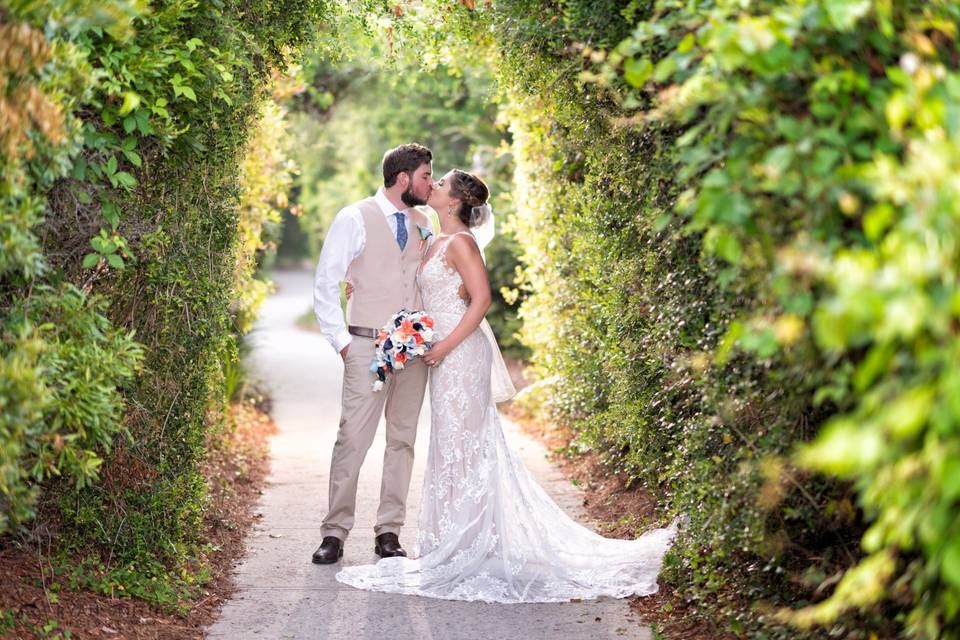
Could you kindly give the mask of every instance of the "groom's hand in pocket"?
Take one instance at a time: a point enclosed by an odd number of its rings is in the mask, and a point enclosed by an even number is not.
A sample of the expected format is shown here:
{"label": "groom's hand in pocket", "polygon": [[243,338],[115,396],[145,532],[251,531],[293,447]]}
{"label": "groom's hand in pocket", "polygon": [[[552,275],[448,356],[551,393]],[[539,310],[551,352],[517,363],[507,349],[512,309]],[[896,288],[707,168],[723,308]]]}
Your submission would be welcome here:
{"label": "groom's hand in pocket", "polygon": [[345,361],[350,346],[348,343],[340,352],[341,358]]}

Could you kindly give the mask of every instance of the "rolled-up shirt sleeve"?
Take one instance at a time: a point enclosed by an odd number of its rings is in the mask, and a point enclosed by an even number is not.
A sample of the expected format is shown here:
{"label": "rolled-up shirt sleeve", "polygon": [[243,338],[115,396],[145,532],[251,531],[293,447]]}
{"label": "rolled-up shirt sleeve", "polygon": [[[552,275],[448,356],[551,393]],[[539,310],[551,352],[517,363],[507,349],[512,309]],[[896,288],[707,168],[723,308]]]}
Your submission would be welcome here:
{"label": "rolled-up shirt sleeve", "polygon": [[362,222],[357,219],[357,212],[348,207],[338,213],[328,231],[320,253],[315,275],[313,300],[315,313],[321,332],[338,353],[351,342],[351,337],[347,330],[340,302],[340,284],[345,278],[350,264],[362,250],[363,238]]}

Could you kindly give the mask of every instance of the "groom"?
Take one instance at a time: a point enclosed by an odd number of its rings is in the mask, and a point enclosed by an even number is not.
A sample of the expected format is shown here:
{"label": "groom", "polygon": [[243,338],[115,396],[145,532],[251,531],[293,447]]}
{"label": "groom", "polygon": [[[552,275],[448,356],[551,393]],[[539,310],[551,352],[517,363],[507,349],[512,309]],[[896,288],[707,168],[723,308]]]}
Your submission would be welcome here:
{"label": "groom", "polygon": [[[374,357],[374,340],[378,330],[401,308],[413,310],[422,307],[415,279],[421,257],[419,228],[431,229],[430,219],[412,207],[425,204],[432,190],[432,151],[418,144],[404,144],[385,153],[382,164],[384,184],[375,195],[343,208],[336,216],[324,241],[315,275],[314,310],[322,332],[344,360],[341,419],[332,457],[329,484],[328,511],[321,528],[322,542],[311,558],[315,564],[336,563],[343,554],[343,543],[353,526],[359,471],[383,414],[386,419],[386,438],[379,506],[375,528],[375,552],[382,557],[406,556],[397,536],[403,524],[413,462],[416,429],[428,373],[421,359],[416,359],[390,377],[381,392],[373,392],[370,365]],[[353,285],[345,323],[340,304],[340,282],[347,280]]]}

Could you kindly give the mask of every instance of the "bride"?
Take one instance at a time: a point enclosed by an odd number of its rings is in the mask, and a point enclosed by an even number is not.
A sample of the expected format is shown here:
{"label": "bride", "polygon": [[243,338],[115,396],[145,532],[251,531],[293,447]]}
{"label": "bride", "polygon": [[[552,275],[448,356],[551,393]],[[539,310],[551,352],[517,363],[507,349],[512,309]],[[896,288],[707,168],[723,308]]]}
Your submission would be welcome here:
{"label": "bride", "polygon": [[498,349],[484,317],[492,298],[482,255],[471,228],[492,226],[487,187],[477,176],[455,169],[436,182],[428,203],[439,213],[441,231],[425,254],[417,276],[426,312],[434,319],[436,341],[423,359],[430,368],[431,433],[417,537],[419,558],[387,557],[374,564],[346,567],[335,576],[338,581],[363,589],[455,600],[512,603],[554,602],[609,596],[647,595],[658,591],[657,578],[664,556],[677,530],[676,523],[665,529],[655,529],[634,540],[606,539],[569,518],[549,497],[507,445],[494,404],[512,393]]}

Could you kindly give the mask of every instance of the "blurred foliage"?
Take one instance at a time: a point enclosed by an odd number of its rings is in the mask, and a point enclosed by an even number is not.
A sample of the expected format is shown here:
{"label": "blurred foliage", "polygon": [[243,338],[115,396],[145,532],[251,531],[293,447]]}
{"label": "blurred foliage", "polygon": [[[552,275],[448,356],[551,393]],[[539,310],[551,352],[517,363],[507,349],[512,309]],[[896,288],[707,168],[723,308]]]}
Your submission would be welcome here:
{"label": "blurred foliage", "polygon": [[[324,0],[266,1],[253,4],[116,0],[110,2],[5,0],[0,7],[0,278],[0,531],[22,532],[35,516],[37,529],[57,532],[61,554],[78,562],[101,551],[109,563],[149,567],[149,576],[180,580],[182,567],[195,556],[207,494],[200,468],[209,438],[224,426],[224,404],[238,383],[238,341],[250,326],[267,286],[253,278],[291,181],[280,108],[270,103],[286,82],[280,76],[294,50],[305,46],[335,5]],[[171,592],[157,582],[156,594]]]}
{"label": "blurred foliage", "polygon": [[[373,194],[384,182],[379,168],[385,150],[407,142],[419,142],[432,150],[435,178],[456,167],[475,172],[488,183],[498,220],[502,223],[513,209],[509,194],[513,168],[508,136],[497,121],[499,107],[488,68],[463,60],[447,62],[423,57],[423,50],[401,43],[388,22],[377,22],[361,12],[352,20],[344,19],[336,34],[336,43],[321,41],[321,54],[309,58],[304,66],[305,87],[293,101],[292,133],[297,142],[294,152],[300,172],[297,181],[298,220],[306,236],[310,257],[315,260],[327,229],[340,208]],[[498,236],[486,251],[494,298],[488,317],[505,353],[521,357],[527,353],[515,336],[519,323],[516,315],[517,297],[500,290],[515,285],[516,244],[499,223]],[[331,60],[325,51],[337,49],[339,57]]]}
{"label": "blurred foliage", "polygon": [[831,623],[846,609],[867,609],[881,603],[911,603],[902,623],[911,637],[960,638],[960,407],[958,245],[960,140],[960,9],[954,2],[762,2],[745,9],[734,3],[718,2],[692,8],[677,2],[658,2],[649,21],[640,21],[603,67],[627,79],[627,99],[640,109],[631,118],[641,130],[653,122],[669,122],[686,128],[676,143],[679,182],[686,187],[674,209],[686,233],[702,233],[704,252],[719,258],[721,281],[755,280],[755,302],[744,306],[711,357],[720,367],[737,351],[759,363],[774,357],[804,363],[818,383],[811,404],[836,406],[811,443],[794,448],[793,459],[799,466],[853,481],[868,527],[862,538],[863,560],[847,571],[829,599],[795,612],[784,609],[776,616],[804,628]]}

